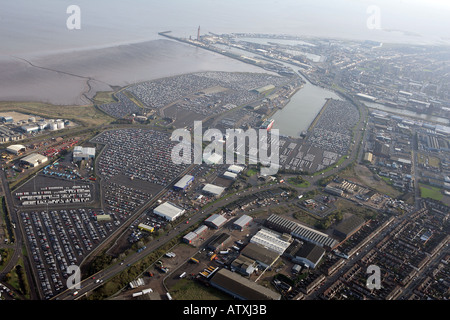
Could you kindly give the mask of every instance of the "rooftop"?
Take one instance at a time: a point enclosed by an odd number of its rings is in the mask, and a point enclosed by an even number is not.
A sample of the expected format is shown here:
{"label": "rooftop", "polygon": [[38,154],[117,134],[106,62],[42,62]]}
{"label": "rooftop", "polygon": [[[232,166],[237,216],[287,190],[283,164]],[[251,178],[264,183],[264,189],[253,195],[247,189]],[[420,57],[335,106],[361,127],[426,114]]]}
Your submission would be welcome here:
{"label": "rooftop", "polygon": [[211,280],[211,285],[218,287],[223,290],[234,296],[243,300],[280,300],[281,295],[267,288],[245,278],[236,273],[230,271],[222,268],[217,272],[214,275]]}

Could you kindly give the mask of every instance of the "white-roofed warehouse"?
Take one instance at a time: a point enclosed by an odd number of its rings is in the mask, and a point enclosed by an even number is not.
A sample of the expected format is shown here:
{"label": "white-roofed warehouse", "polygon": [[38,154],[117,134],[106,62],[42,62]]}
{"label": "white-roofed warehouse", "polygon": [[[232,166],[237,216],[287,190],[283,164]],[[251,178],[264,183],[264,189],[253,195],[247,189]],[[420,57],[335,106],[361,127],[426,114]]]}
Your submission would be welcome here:
{"label": "white-roofed warehouse", "polygon": [[13,154],[18,155],[20,153],[25,151],[26,149],[27,148],[23,145],[17,144],[15,145],[11,145],[6,148],[6,151]]}
{"label": "white-roofed warehouse", "polygon": [[186,210],[170,202],[164,202],[153,210],[153,213],[162,217],[169,221],[173,221],[177,218],[184,214],[185,211]]}
{"label": "white-roofed warehouse", "polygon": [[250,242],[261,245],[269,250],[273,251],[280,255],[290,246],[290,242],[284,240],[282,234],[273,231],[268,229],[262,228],[251,238]]}
{"label": "white-roofed warehouse", "polygon": [[48,161],[48,159],[47,157],[40,154],[34,153],[33,153],[21,159],[21,163],[22,162],[29,165],[33,167],[35,167]]}
{"label": "white-roofed warehouse", "polygon": [[218,214],[214,214],[212,215],[204,221],[205,224],[213,228],[217,229],[224,225],[227,221],[227,219],[222,215]]}
{"label": "white-roofed warehouse", "polygon": [[211,184],[206,184],[202,190],[204,192],[211,195],[215,196],[219,196],[224,192],[225,188]]}
{"label": "white-roofed warehouse", "polygon": [[180,179],[174,186],[174,189],[179,190],[185,190],[194,179],[195,178],[191,175],[186,175]]}
{"label": "white-roofed warehouse", "polygon": [[241,173],[244,169],[244,167],[236,165],[230,165],[227,170],[233,173],[237,173],[235,174]]}
{"label": "white-roofed warehouse", "polygon": [[234,228],[242,231],[246,225],[247,226],[252,220],[253,222],[253,218],[252,217],[247,215],[243,215],[234,222],[233,225]]}

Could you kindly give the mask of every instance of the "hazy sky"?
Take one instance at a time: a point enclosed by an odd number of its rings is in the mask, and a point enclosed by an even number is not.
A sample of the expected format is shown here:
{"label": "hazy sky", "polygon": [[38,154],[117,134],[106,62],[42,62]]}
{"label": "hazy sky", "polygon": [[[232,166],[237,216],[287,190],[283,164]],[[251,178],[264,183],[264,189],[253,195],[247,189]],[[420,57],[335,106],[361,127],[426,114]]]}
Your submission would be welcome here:
{"label": "hazy sky", "polygon": [[[324,36],[397,42],[411,42],[418,43],[450,41],[450,1],[446,0],[126,0],[16,0],[7,2],[2,0],[0,6],[0,54],[6,54],[108,44],[125,41],[136,41],[156,38],[159,31],[172,30],[183,36],[195,35],[199,24],[203,31],[220,33],[237,32],[285,33],[301,35]],[[77,5],[80,9],[81,30],[67,30],[66,21],[70,15],[66,11],[70,5]],[[379,10],[379,29],[371,29],[366,26],[371,14],[367,9],[375,7]],[[407,36],[399,31],[408,31]]]}

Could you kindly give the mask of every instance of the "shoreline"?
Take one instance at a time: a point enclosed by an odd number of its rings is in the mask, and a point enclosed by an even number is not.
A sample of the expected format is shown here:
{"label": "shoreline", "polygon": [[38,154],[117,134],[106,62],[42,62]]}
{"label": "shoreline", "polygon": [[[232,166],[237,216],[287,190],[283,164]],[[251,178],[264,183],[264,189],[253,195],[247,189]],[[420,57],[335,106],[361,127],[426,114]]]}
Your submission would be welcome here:
{"label": "shoreline", "polygon": [[147,81],[183,74],[207,71],[246,72],[261,72],[259,67],[253,66],[205,51],[199,51],[195,48],[161,37],[161,39],[116,46],[100,49],[77,51],[72,50],[67,54],[55,54],[30,58],[26,56],[11,56],[7,59],[0,57],[0,80],[3,84],[0,88],[0,101],[23,102],[39,102],[57,105],[84,105],[91,102],[97,91],[116,91],[118,87],[122,88],[135,83]]}

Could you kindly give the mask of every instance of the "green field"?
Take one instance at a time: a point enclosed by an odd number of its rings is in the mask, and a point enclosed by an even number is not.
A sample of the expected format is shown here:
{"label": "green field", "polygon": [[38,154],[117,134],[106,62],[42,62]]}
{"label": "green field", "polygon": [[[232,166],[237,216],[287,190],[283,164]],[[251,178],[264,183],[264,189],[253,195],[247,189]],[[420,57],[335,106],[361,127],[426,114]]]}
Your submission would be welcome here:
{"label": "green field", "polygon": [[211,287],[207,287],[201,284],[194,280],[180,279],[175,285],[170,288],[171,296],[176,300],[222,300],[231,299],[231,297],[223,293],[218,290]]}
{"label": "green field", "polygon": [[302,178],[296,177],[291,177],[287,179],[287,182],[292,185],[296,187],[302,188],[306,188],[309,187],[310,183]]}
{"label": "green field", "polygon": [[78,106],[62,106],[45,103],[35,102],[0,102],[0,112],[14,111],[31,115],[37,115],[46,118],[60,118],[74,121],[86,126],[96,126],[109,123],[114,120],[114,119],[92,105]]}
{"label": "green field", "polygon": [[422,184],[419,184],[421,195],[422,198],[430,198],[439,201],[441,201],[443,197],[443,195],[440,189],[436,187],[431,186]]}

